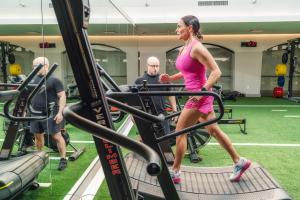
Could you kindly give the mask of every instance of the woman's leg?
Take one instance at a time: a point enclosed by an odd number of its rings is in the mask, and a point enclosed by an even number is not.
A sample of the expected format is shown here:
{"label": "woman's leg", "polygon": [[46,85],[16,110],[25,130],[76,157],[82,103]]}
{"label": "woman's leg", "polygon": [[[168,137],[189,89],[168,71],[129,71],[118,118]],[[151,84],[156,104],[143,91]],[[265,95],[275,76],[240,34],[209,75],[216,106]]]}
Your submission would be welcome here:
{"label": "woman's leg", "polygon": [[[233,171],[229,178],[231,182],[232,181],[239,181],[244,172],[248,169],[251,164],[251,161],[245,158],[241,158],[233,146],[231,141],[227,135],[221,130],[217,123],[213,124],[212,124],[205,127],[211,135],[215,137],[222,147],[228,152],[232,159],[235,164],[233,168]],[[200,118],[199,119],[201,122],[209,120],[215,118],[215,114],[216,113],[212,112],[207,115]]]}
{"label": "woman's leg", "polygon": [[[216,138],[216,139],[223,148],[228,152],[232,159],[234,163],[237,163],[239,161],[240,157],[237,152],[235,148],[233,146],[231,141],[227,135],[221,130],[217,123],[213,124],[212,124],[205,127],[212,136]],[[214,112],[210,112],[207,116],[203,116],[199,119],[202,121],[204,120],[205,121],[215,118],[215,114]]]}
{"label": "woman's leg", "polygon": [[[201,115],[201,113],[199,113],[199,111],[191,109],[186,109],[184,108],[181,113],[178,120],[176,127],[176,131],[179,131],[187,127],[189,127],[197,123],[198,120]],[[187,148],[187,134],[183,134],[181,135],[176,137],[176,145],[175,158],[174,162],[173,167],[172,167],[174,171],[179,171],[181,163],[184,157],[185,152]]]}

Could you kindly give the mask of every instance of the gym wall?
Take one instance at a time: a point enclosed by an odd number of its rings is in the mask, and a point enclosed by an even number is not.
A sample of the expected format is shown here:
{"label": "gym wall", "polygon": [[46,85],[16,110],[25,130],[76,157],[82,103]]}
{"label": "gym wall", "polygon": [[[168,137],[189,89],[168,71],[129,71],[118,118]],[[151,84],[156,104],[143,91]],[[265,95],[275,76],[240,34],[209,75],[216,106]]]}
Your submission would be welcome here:
{"label": "gym wall", "polygon": [[[300,37],[300,34],[264,35],[206,35],[203,42],[222,46],[232,50],[234,52],[232,80],[232,90],[237,90],[249,96],[260,96],[261,80],[261,73],[263,60],[263,51],[269,48],[283,43],[292,38]],[[176,36],[90,36],[91,43],[99,43],[119,48],[126,53],[127,73],[127,83],[130,84],[144,71],[146,58],[151,55],[155,55],[161,59],[161,72],[166,72],[166,52],[171,49],[183,44],[177,40]],[[56,48],[52,49],[40,49],[38,44],[42,41],[42,37],[38,36],[16,36],[12,37],[6,36],[1,36],[0,40],[9,42],[26,48],[34,52],[34,57],[44,55],[48,57],[51,63],[56,62],[61,65],[62,63],[62,53],[65,49],[60,36],[45,36],[44,40],[48,42],[52,42],[56,43]],[[257,47],[251,48],[244,48],[240,46],[240,41],[248,41],[253,40],[257,42]],[[56,75],[63,80],[65,76],[63,68],[65,66],[61,66],[56,72]],[[140,55],[140,62],[139,64],[138,55]]]}

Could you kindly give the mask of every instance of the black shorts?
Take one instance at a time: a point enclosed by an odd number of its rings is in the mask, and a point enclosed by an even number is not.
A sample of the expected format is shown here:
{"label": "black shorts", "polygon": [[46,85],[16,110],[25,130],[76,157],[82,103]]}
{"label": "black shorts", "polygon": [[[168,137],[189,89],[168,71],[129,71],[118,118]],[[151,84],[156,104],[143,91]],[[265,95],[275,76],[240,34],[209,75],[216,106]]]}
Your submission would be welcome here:
{"label": "black shorts", "polygon": [[33,134],[40,133],[44,133],[48,134],[53,135],[59,132],[60,132],[63,127],[63,122],[59,123],[61,124],[56,124],[55,119],[54,121],[54,116],[47,119],[39,121],[34,121],[30,122],[30,132],[35,133]]}

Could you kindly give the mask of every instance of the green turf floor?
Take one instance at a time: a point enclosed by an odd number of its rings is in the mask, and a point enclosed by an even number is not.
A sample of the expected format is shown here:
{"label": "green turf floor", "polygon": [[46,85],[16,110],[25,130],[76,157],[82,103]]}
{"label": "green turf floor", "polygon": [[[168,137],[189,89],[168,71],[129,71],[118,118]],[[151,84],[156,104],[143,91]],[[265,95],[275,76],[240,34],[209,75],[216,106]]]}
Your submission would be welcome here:
{"label": "green turf floor", "polygon": [[[234,143],[257,143],[280,144],[300,144],[300,118],[295,117],[289,118],[284,116],[300,116],[300,104],[281,99],[265,98],[239,98],[237,102],[230,101],[226,101],[225,105],[233,107],[233,118],[247,118],[247,135],[241,134],[238,125],[220,125],[224,132],[226,132]],[[241,155],[261,164],[266,168],[290,195],[294,199],[300,199],[300,173],[298,169],[300,168],[300,147],[240,146],[235,147]],[[84,144],[88,151],[78,160],[74,162],[70,162],[67,170],[59,173],[56,169],[58,162],[57,160],[51,160],[51,162],[39,177],[39,182],[52,182],[52,187],[48,188],[42,188],[36,191],[30,191],[23,195],[21,199],[63,199],[66,194],[92,160],[96,156],[95,149],[93,144]],[[232,164],[229,157],[220,146],[213,145],[209,145],[200,150],[203,161],[198,164],[190,164],[188,157],[184,161],[184,165],[205,166],[227,166]],[[71,133],[72,140],[92,140],[91,136],[79,130],[69,126],[67,130]],[[95,199],[106,200],[111,199],[105,181],[95,197]],[[131,137],[136,137],[136,130],[133,129],[130,134]],[[212,138],[211,144],[217,142]],[[123,150],[124,154],[128,151]]]}

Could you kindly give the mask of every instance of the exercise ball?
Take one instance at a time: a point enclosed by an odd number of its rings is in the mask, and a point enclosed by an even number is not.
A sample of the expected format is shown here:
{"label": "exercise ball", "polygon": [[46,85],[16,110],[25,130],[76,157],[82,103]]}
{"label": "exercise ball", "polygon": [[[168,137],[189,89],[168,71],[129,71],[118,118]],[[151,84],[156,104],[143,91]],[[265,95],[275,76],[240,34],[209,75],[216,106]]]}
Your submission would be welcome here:
{"label": "exercise ball", "polygon": [[273,97],[278,98],[282,98],[283,96],[283,88],[281,87],[275,87],[273,91]]}
{"label": "exercise ball", "polygon": [[12,76],[17,76],[21,74],[22,72],[21,65],[17,64],[10,64],[9,67],[9,74]]}
{"label": "exercise ball", "polygon": [[279,87],[283,87],[285,82],[285,77],[283,76],[279,76],[277,82],[277,83]]}
{"label": "exercise ball", "polygon": [[285,76],[287,72],[287,68],[286,64],[277,64],[275,70],[276,77],[277,76]]}

